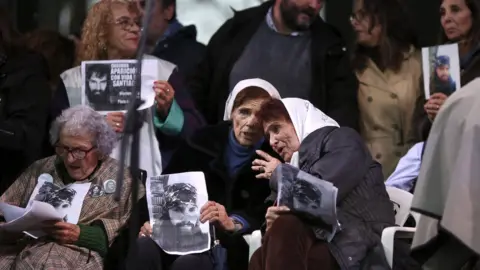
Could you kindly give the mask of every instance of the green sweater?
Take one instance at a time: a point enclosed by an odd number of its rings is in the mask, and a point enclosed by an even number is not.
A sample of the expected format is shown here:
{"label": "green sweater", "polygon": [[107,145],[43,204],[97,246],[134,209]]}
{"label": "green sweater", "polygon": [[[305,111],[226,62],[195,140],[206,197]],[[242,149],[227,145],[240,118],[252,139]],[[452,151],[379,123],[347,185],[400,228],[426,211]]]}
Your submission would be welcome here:
{"label": "green sweater", "polygon": [[78,240],[75,244],[80,247],[82,247],[98,252],[101,257],[105,257],[109,246],[106,233],[103,228],[99,225],[83,225],[79,224],[80,230],[80,235]]}

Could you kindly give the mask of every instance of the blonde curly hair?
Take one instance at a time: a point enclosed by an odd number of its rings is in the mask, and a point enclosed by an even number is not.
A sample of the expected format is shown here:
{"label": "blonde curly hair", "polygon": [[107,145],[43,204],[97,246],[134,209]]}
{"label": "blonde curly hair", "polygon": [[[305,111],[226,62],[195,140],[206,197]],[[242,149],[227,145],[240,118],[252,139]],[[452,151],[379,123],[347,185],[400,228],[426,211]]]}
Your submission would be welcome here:
{"label": "blonde curly hair", "polygon": [[108,58],[107,52],[108,44],[108,40],[110,32],[110,26],[113,22],[113,18],[111,10],[113,4],[125,4],[131,12],[139,14],[138,6],[135,0],[101,0],[92,6],[89,11],[83,25],[81,41],[77,53],[76,64],[80,65],[82,61],[99,60],[107,60]]}

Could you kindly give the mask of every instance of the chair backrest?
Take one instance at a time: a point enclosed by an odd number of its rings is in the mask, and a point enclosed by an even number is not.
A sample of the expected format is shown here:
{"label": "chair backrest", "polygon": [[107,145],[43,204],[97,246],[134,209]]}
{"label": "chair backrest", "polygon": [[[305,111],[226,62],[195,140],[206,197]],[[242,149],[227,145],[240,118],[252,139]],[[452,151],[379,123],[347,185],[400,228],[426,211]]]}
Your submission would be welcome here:
{"label": "chair backrest", "polygon": [[413,194],[403,190],[393,187],[387,186],[386,189],[391,201],[394,205],[395,217],[395,223],[399,226],[403,226],[411,213],[410,212],[411,205],[413,197]]}

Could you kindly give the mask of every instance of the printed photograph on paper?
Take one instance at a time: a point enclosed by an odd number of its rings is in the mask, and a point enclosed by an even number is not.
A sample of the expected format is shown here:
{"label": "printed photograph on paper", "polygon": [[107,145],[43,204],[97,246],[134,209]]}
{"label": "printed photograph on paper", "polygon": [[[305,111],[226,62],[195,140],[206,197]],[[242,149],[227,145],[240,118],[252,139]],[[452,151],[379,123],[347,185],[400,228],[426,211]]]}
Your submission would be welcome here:
{"label": "printed photograph on paper", "polygon": [[79,219],[84,200],[89,190],[91,183],[72,184],[62,187],[54,184],[51,176],[47,174],[42,174],[39,178],[36,186],[27,205],[30,206],[34,200],[47,203],[51,205],[64,217],[63,220],[68,223],[77,224]]}
{"label": "printed photograph on paper", "polygon": [[277,204],[280,206],[287,206],[295,214],[299,216],[315,228],[316,235],[326,241],[331,241],[339,227],[339,223],[337,217],[336,204],[338,189],[331,183],[313,176],[294,167],[288,164],[280,164],[274,171],[270,181],[275,181],[278,183]]}
{"label": "printed photograph on paper", "polygon": [[[136,69],[136,64],[135,60],[124,60],[120,61],[90,61],[82,62],[82,77],[83,83],[82,90],[82,104],[90,106],[98,112],[126,111],[132,95],[134,93]],[[138,99],[140,99],[140,92],[138,92]]]}
{"label": "printed photograph on paper", "polygon": [[208,201],[208,197],[204,175],[200,172],[190,172],[188,173],[175,174],[150,177],[147,181],[147,200],[153,234],[152,237],[155,241],[165,252],[170,254],[181,255],[204,252],[210,249],[210,239],[209,222],[202,224],[200,221],[200,209]]}
{"label": "printed photograph on paper", "polygon": [[422,48],[422,63],[424,83],[425,94],[426,100],[436,93],[442,93],[448,96],[460,88],[460,66],[458,44],[447,44],[449,45],[444,45]]}

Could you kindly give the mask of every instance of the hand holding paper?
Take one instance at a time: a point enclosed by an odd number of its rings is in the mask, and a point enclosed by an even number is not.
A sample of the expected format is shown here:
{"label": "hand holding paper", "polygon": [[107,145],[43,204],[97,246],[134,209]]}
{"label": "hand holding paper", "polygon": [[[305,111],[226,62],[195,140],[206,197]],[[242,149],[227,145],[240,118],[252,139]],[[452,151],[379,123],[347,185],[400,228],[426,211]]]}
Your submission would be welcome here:
{"label": "hand holding paper", "polygon": [[43,223],[44,225],[43,231],[44,231],[50,236],[55,239],[58,243],[63,244],[72,244],[79,240],[80,232],[80,227],[77,225],[68,223],[61,221],[48,221]]}

